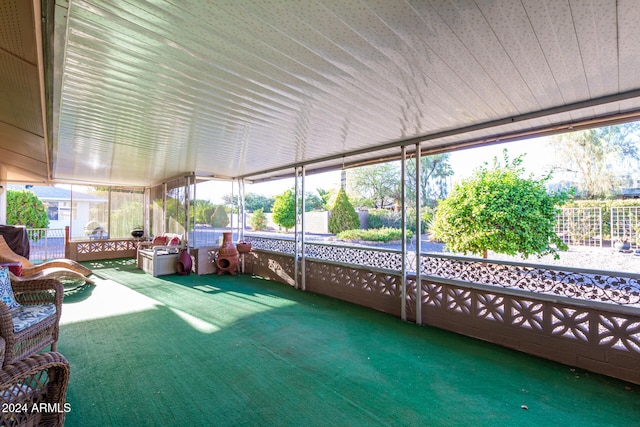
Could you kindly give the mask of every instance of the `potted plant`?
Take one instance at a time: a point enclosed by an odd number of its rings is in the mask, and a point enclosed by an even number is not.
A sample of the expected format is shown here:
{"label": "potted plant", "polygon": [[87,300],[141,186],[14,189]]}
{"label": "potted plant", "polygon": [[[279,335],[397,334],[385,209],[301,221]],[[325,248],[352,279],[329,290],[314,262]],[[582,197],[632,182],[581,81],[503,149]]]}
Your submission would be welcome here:
{"label": "potted plant", "polygon": [[236,245],[237,251],[241,254],[245,254],[250,252],[252,248],[252,246],[251,242],[243,241],[238,241]]}

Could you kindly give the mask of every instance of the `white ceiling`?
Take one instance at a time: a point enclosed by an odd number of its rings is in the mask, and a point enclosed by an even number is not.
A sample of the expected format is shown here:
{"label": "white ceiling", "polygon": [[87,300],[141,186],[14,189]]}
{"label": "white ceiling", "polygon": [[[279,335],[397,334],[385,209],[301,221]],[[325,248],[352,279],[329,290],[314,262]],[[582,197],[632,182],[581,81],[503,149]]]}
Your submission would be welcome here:
{"label": "white ceiling", "polygon": [[[307,163],[307,169],[336,167],[400,154],[399,145],[421,142],[422,150],[435,151],[468,144],[480,144],[592,125],[605,119],[634,120],[640,109],[640,2],[636,0],[328,0],[306,1],[282,0],[151,1],[135,0],[58,0],[52,10],[44,10],[54,41],[44,43],[54,56],[46,61],[50,104],[46,132],[51,142],[50,179],[122,185],[148,185],[191,172],[204,176],[264,178],[294,171],[293,167]],[[28,132],[41,136],[43,130],[33,129]]]}
{"label": "white ceiling", "polygon": [[42,84],[42,74],[39,70],[39,65],[42,61],[38,49],[39,36],[34,28],[34,11],[32,2],[20,0],[1,0],[0,5],[0,163],[3,167],[3,178],[41,182],[46,182],[49,176],[47,152],[44,138]]}

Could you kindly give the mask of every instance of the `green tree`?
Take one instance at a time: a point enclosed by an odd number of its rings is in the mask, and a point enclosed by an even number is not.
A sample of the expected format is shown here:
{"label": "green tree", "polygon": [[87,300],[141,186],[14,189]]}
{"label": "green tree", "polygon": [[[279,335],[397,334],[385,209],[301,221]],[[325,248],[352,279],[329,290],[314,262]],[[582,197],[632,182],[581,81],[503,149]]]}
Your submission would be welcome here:
{"label": "green tree", "polygon": [[282,194],[275,197],[275,201],[272,208],[273,218],[272,216],[274,222],[281,227],[285,228],[287,230],[295,225],[296,221],[295,196],[293,189],[288,189]]}
{"label": "green tree", "polygon": [[224,205],[218,205],[215,209],[210,221],[211,226],[215,228],[219,228],[226,227],[229,223],[229,217],[227,213],[226,209]]}
{"label": "green tree", "polygon": [[[259,209],[263,209],[263,213],[264,212],[270,213],[275,200],[273,197],[270,197],[250,192],[245,194],[245,198],[244,203],[246,211],[253,212]],[[235,205],[237,202],[237,195],[236,195],[227,194],[223,196],[223,201],[228,205]]]}
{"label": "green tree", "polygon": [[610,126],[562,134],[550,138],[550,144],[556,150],[558,162],[555,166],[556,170],[565,172],[574,180],[577,192],[589,198],[603,198],[619,192],[623,186],[631,184],[631,174],[638,169],[637,162],[639,157],[637,145],[640,131],[640,123],[636,122],[622,125]]}
{"label": "green tree", "polygon": [[320,194],[308,192],[305,195],[305,211],[322,211],[325,204],[324,199],[323,199]]}
{"label": "green tree", "polygon": [[358,214],[351,203],[345,191],[341,188],[338,192],[334,206],[331,210],[328,227],[330,233],[337,234],[346,230],[358,229],[360,225],[360,222]]}
{"label": "green tree", "polygon": [[109,236],[113,238],[124,237],[129,237],[132,229],[142,226],[143,212],[144,207],[142,201],[131,201],[120,203],[117,208],[114,208],[114,204],[112,204],[110,227]]}
{"label": "green tree", "polygon": [[325,190],[321,188],[317,188],[316,190],[319,196],[322,200],[322,209],[325,210],[330,210],[330,205],[329,201],[335,193],[334,189],[329,190]]}
{"label": "green tree", "polygon": [[216,207],[211,201],[199,199],[195,201],[196,219],[196,223],[203,224],[209,224]]}
{"label": "green tree", "polygon": [[31,191],[23,190],[24,191],[8,190],[6,199],[7,205],[7,225],[22,225],[33,228],[47,228],[49,224],[46,208],[40,199]]}
{"label": "green tree", "polygon": [[[420,175],[418,179],[418,187],[420,191],[421,206],[427,206],[434,207],[438,200],[446,198],[448,186],[447,178],[453,175],[454,172],[449,162],[450,154],[436,154],[438,155],[423,156],[420,161]],[[407,162],[407,199],[411,200],[415,200],[416,176],[416,163],[414,158]]]}
{"label": "green tree", "polygon": [[265,230],[267,227],[267,219],[262,208],[253,211],[251,216],[249,222],[252,229],[256,231]]}
{"label": "green tree", "polygon": [[348,186],[351,194],[359,195],[363,199],[359,205],[377,208],[384,208],[395,203],[400,199],[399,195],[400,183],[400,170],[398,162],[390,162],[373,165],[360,167],[348,171]]}
{"label": "green tree", "polygon": [[472,176],[457,184],[447,198],[439,204],[431,231],[435,239],[444,242],[449,249],[455,252],[471,253],[486,256],[488,250],[511,255],[519,254],[525,258],[533,254],[540,256],[552,253],[556,260],[559,256],[555,248],[563,250],[568,248],[554,231],[558,206],[563,204],[568,198],[568,194],[563,192],[548,194],[544,184],[550,179],[550,175],[537,179],[532,176],[523,178],[524,170],[521,166],[522,156],[510,161],[506,150],[504,150],[504,166],[495,157],[493,168],[489,168],[487,164],[475,170]]}
{"label": "green tree", "polygon": [[[401,179],[400,163],[396,162],[389,162],[380,164],[361,167],[349,170],[348,180],[350,192],[360,205],[375,208],[385,208],[401,201],[400,187]],[[434,207],[437,200],[446,197],[448,187],[447,178],[453,175],[453,170],[449,162],[450,154],[436,154],[438,155],[423,156],[420,160],[420,175],[416,183],[416,163],[414,158],[407,161],[407,200],[409,205],[415,200],[416,188],[420,190],[421,205]],[[359,196],[363,200],[358,200]]]}
{"label": "green tree", "polygon": [[[273,205],[275,202],[275,198],[257,194],[255,193],[247,193],[245,196],[245,209],[250,212],[253,212],[259,209],[263,209],[263,212],[272,212]],[[321,196],[322,193],[319,194],[308,192],[305,195],[305,211],[322,210],[325,202]],[[227,205],[236,203],[236,200],[229,194],[222,197]]]}
{"label": "green tree", "polygon": [[177,191],[171,191],[167,194],[166,201],[166,211],[165,216],[167,231],[170,232],[180,232],[184,229],[185,215],[184,196]]}

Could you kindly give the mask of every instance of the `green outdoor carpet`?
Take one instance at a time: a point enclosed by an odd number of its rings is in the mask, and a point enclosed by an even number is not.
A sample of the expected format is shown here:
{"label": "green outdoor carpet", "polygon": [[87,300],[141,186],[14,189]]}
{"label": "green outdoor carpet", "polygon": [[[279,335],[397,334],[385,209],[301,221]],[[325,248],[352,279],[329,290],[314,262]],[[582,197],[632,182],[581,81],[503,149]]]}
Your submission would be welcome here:
{"label": "green outdoor carpet", "polygon": [[71,361],[71,378],[67,398],[72,410],[67,415],[67,426],[218,426],[237,425],[260,426],[561,426],[628,426],[640,424],[640,387],[429,327],[420,327],[369,309],[293,289],[285,285],[247,276],[166,276],[155,278],[136,269],[132,259],[87,263],[95,271],[97,286],[70,289],[65,297],[59,351]]}

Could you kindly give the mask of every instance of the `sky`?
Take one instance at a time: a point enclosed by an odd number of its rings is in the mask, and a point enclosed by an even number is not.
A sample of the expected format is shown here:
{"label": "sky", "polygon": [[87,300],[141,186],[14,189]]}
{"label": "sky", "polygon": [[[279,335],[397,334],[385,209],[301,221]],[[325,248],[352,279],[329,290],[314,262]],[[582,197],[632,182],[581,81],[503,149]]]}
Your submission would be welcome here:
{"label": "sky", "polygon": [[546,137],[538,138],[508,143],[491,145],[485,147],[462,150],[450,153],[450,163],[455,173],[453,182],[469,176],[473,171],[476,168],[487,162],[491,165],[494,157],[498,157],[500,161],[503,157],[503,150],[507,148],[510,160],[522,154],[525,154],[522,165],[528,172],[538,176],[546,175],[551,168],[551,164],[553,160],[553,153],[552,149],[548,147],[548,140]]}
{"label": "sky", "polygon": [[[494,156],[501,160],[503,149],[507,148],[510,159],[514,158],[521,154],[526,153],[522,164],[528,172],[538,176],[546,175],[550,169],[553,158],[553,153],[548,146],[546,137],[462,150],[450,153],[450,163],[454,171],[452,184],[468,176],[478,167],[482,166],[486,162],[492,164]],[[231,183],[224,181],[212,181],[199,184],[196,191],[197,199],[208,199],[215,203],[222,203],[222,196],[232,192]],[[306,177],[305,186],[308,191],[312,192],[319,188],[327,190],[340,187],[340,171],[336,171],[319,174],[311,174]],[[244,193],[254,193],[269,196],[275,196],[294,186],[294,179],[287,180],[273,181],[256,184],[246,185]],[[237,185],[234,189],[234,194],[237,194]]]}

